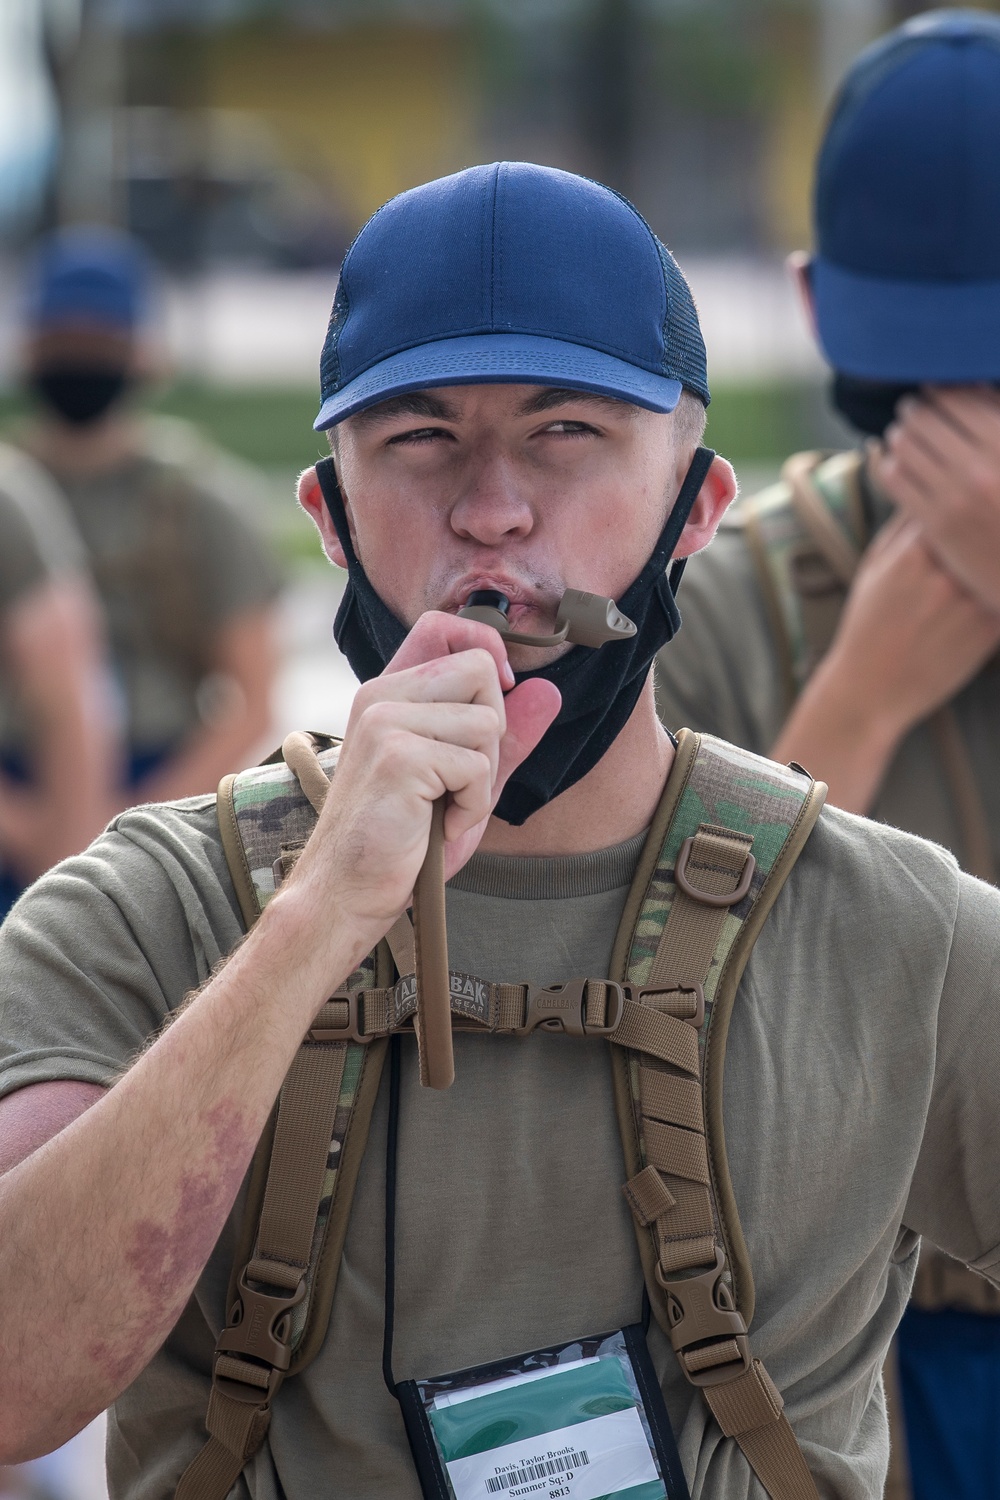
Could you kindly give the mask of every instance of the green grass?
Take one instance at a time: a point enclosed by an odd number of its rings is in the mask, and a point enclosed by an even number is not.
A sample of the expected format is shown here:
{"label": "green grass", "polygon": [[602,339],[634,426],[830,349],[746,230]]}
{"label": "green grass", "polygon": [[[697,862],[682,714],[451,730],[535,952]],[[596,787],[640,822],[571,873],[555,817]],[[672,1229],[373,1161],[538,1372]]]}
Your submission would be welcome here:
{"label": "green grass", "polygon": [[[154,408],[198,423],[216,442],[267,470],[294,472],[328,452],[324,437],[310,428],[317,408],[317,392],[309,387],[220,387],[180,381],[155,399]],[[736,463],[774,464],[795,450],[822,442],[827,431],[821,392],[813,385],[788,382],[716,387],[709,413],[707,441]],[[24,409],[24,400],[15,393],[0,394],[0,423]]]}

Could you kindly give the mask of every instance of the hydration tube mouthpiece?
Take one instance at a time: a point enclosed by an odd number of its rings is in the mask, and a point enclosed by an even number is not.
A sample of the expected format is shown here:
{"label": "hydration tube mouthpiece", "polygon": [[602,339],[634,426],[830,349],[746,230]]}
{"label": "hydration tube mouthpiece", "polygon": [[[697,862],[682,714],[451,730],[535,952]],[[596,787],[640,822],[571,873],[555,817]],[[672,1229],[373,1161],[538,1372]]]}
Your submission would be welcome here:
{"label": "hydration tube mouthpiece", "polygon": [[613,600],[576,589],[567,589],[561,598],[556,617],[556,633],[545,636],[531,635],[511,630],[508,619],[509,600],[502,592],[491,590],[474,590],[458,614],[459,618],[476,620],[494,627],[508,642],[544,648],[567,642],[596,649],[604,644],[633,637],[637,631],[635,623],[621,612]]}

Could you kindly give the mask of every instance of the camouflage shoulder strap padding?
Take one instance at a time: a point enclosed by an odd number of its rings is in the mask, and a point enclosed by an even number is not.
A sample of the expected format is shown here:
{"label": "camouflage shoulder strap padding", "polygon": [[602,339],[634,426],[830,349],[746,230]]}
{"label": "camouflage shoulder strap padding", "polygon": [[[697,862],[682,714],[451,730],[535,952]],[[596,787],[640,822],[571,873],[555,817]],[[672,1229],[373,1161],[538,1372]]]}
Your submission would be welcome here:
{"label": "camouflage shoulder strap padding", "polygon": [[723,1125],[722,1088],[728,1027],[737,988],[754,942],[822,807],[826,788],[802,774],[713,739],[682,731],[666,803],[660,808],[633,885],[612,962],[612,974],[623,974],[629,1001],[614,1036],[616,1101],[629,1180],[624,1189],[635,1219],[647,1287],[655,1315],[669,1337],[686,1378],[700,1389],[725,1434],[734,1437],[772,1500],[815,1500],[816,1489],[784,1415],[780,1395],[750,1350],[747,1331],[754,1311],[753,1281],[729,1175]]}
{"label": "camouflage shoulder strap padding", "polygon": [[782,666],[786,703],[789,708],[832,640],[851,580],[867,538],[860,486],[861,454],[853,452],[831,454],[815,452],[795,454],[784,465],[780,482],[738,505],[733,521],[741,526],[758,578]]}
{"label": "camouflage shoulder strap padding", "polygon": [[[241,1239],[230,1282],[227,1325],[218,1338],[206,1427],[210,1438],[185,1471],[176,1490],[177,1500],[223,1500],[266,1435],[273,1398],[285,1378],[313,1358],[326,1333],[350,1206],[381,1074],[386,1044],[331,1040],[324,1027],[334,1024],[329,1003],[322,1008],[294,1060],[254,1160]],[[307,840],[318,815],[293,772],[274,756],[264,766],[224,780],[217,796],[220,833],[245,923],[249,928],[272,896],[284,870]],[[345,985],[350,995],[390,978],[393,964],[382,943]],[[328,736],[311,737],[327,748],[323,759],[331,770],[339,748]],[[290,736],[286,745],[293,756],[301,736]]]}

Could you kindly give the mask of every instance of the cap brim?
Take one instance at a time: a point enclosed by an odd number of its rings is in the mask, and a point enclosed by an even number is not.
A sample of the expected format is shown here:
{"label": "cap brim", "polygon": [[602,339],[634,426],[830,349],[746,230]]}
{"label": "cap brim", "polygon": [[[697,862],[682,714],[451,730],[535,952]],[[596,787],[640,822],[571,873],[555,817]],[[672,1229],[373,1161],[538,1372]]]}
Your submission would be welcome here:
{"label": "cap brim", "polygon": [[317,431],[329,428],[352,414],[397,395],[433,387],[466,384],[514,383],[565,387],[612,397],[662,414],[673,411],[682,395],[681,382],[643,369],[610,355],[565,341],[519,334],[484,334],[437,341],[400,352],[370,368],[325,401],[313,426]]}
{"label": "cap brim", "polygon": [[889,279],[858,274],[817,257],[811,262],[810,275],[820,341],[826,358],[836,371],[864,379],[896,384],[933,382],[964,383],[1000,380],[1000,281],[939,282]]}

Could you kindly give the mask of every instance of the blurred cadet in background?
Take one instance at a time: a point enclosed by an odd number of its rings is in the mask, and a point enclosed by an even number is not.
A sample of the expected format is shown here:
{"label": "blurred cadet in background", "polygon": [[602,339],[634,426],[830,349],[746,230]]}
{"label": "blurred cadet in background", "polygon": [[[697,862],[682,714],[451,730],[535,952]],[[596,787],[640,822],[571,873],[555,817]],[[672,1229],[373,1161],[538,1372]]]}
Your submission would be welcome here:
{"label": "blurred cadet in background", "polygon": [[104,611],[127,754],[117,804],[176,798],[214,790],[223,773],[243,763],[267,731],[276,664],[275,603],[280,583],[277,567],[240,502],[240,467],[183,422],[138,413],[134,401],[154,372],[146,325],[150,296],[150,266],[135,242],[109,230],[79,228],[61,232],[41,247],[29,286],[23,372],[40,408],[35,420],[18,433],[18,440],[56,484],[76,522]]}
{"label": "blurred cadet in background", "polygon": [[118,755],[109,720],[100,614],[88,582],[81,543],[54,484],[40,466],[8,444],[0,444],[0,919],[26,884],[67,854],[84,848],[108,817],[108,774]]}
{"label": "blurred cadet in background", "polygon": [[[834,380],[833,402],[867,441],[850,453],[794,455],[778,484],[739,505],[709,551],[692,559],[684,582],[684,630],[658,663],[659,711],[668,725],[707,730],[783,761],[796,760],[830,783],[830,800],[945,844],[971,872],[996,883],[1000,862],[1000,399],[1000,19],[975,11],[936,11],[912,20],[861,56],[842,85],[819,157],[815,199],[817,253],[796,259],[796,269]],[[899,1362],[913,1489],[918,1500],[1000,1494],[1000,1296],[984,1279],[927,1249],[899,1335]]]}

